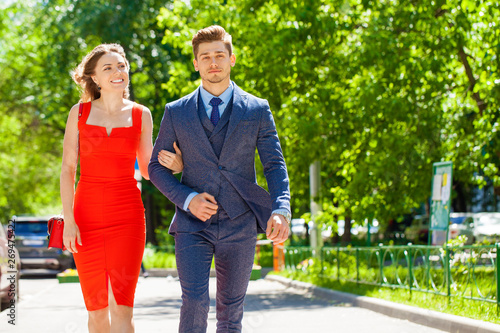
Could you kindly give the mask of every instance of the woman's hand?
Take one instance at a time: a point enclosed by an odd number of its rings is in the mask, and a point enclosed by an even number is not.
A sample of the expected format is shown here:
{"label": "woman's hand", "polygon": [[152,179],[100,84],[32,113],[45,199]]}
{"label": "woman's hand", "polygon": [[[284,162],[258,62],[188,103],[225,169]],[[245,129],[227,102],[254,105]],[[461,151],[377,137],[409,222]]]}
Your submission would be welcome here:
{"label": "woman's hand", "polygon": [[63,243],[67,250],[72,253],[77,253],[78,251],[76,247],[76,246],[77,241],[79,245],[82,246],[82,244],[80,232],[78,227],[74,221],[75,220],[65,219],[64,225],[63,238]]}
{"label": "woman's hand", "polygon": [[174,142],[173,146],[176,153],[172,153],[168,151],[164,150],[161,150],[158,155],[158,160],[160,164],[169,169],[174,173],[181,173],[184,167],[182,157],[182,152],[177,146],[176,142]]}

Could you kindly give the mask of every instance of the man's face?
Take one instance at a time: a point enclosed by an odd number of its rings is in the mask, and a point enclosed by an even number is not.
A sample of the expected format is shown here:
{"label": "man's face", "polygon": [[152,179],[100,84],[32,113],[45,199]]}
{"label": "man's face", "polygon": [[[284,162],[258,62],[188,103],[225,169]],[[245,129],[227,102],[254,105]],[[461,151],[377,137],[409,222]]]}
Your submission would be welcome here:
{"label": "man's face", "polygon": [[225,82],[231,80],[229,79],[231,67],[235,65],[235,54],[230,55],[225,45],[222,41],[215,41],[199,44],[197,57],[193,62],[196,71],[199,71],[202,80],[214,84]]}

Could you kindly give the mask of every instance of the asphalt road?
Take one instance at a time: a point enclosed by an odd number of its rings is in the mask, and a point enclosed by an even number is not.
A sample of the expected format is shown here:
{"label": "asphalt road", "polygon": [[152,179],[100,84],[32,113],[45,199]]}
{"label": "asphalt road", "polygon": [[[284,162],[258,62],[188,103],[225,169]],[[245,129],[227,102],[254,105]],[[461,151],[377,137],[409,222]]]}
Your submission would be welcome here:
{"label": "asphalt road", "polygon": [[[302,290],[286,287],[279,283],[261,279],[250,283],[245,305],[244,333],[309,332],[319,333],[326,332],[395,333],[437,333],[441,331],[407,321],[393,318],[365,309],[350,306],[342,303],[315,298]],[[14,315],[7,310],[0,314],[0,332],[47,333],[74,333],[87,332],[86,324],[87,316],[79,284],[75,283],[59,284],[55,278],[22,278],[20,282],[21,300],[16,306]],[[179,307],[181,303],[179,282],[173,277],[150,277],[146,279],[140,278],[136,293],[136,304],[134,312],[136,332],[177,332]],[[212,306],[210,311],[208,332],[215,332],[215,278],[210,283]],[[11,325],[13,316],[16,325]]]}

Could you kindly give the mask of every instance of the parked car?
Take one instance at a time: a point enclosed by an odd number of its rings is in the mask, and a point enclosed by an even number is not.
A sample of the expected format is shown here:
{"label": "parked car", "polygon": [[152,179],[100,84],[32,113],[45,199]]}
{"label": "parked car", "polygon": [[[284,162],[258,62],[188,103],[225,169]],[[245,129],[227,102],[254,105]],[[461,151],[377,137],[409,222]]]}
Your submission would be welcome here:
{"label": "parked car", "polygon": [[13,242],[9,243],[9,239],[7,235],[11,229],[6,225],[2,225],[0,222],[0,312],[7,308],[8,308],[13,299],[16,303],[19,298],[19,277],[21,266],[18,252]]}
{"label": "parked car", "polygon": [[301,238],[305,237],[307,233],[307,228],[306,230],[307,225],[305,221],[305,219],[300,218],[296,218],[291,220],[291,230],[292,234],[297,236],[297,237]]}
{"label": "parked car", "polygon": [[475,213],[474,216],[474,229],[473,234],[476,242],[481,242],[485,240],[491,242],[495,242],[500,241],[500,213]]}
{"label": "parked car", "polygon": [[474,243],[474,213],[450,213],[449,239],[454,239],[458,237],[463,235],[467,237],[467,240],[465,244],[469,245]]}
{"label": "parked car", "polygon": [[[330,225],[322,225],[321,228],[321,236],[323,241],[327,241],[328,240],[332,237],[333,233],[333,227]],[[312,221],[311,221],[307,223],[307,231],[307,232],[310,237],[313,233],[314,222]],[[306,234],[305,232],[306,230],[304,230],[303,232],[304,236]]]}
{"label": "parked car", "polygon": [[411,224],[413,220],[413,214],[403,214],[405,215],[388,220],[385,228],[383,237],[385,241],[391,242],[395,245],[405,245],[409,242],[406,236],[405,231]]}
{"label": "parked car", "polygon": [[[380,225],[377,219],[373,219],[372,223],[370,225],[370,232],[371,238],[369,238],[373,241],[380,240],[383,238],[383,234],[379,233],[380,229]],[[357,227],[358,238],[363,239],[367,239],[368,229],[368,221],[366,218],[363,224],[358,226]]]}
{"label": "parked car", "polygon": [[333,227],[330,225],[326,226],[323,226],[321,232],[322,240],[325,241],[326,241],[332,237],[333,231]]}
{"label": "parked car", "polygon": [[429,221],[429,217],[426,215],[416,215],[413,220],[410,226],[406,228],[404,233],[406,237],[406,239],[415,244],[428,244]]}
{"label": "parked car", "polygon": [[43,217],[23,216],[21,217],[13,217],[15,224],[15,240],[21,261],[23,272],[27,272],[32,269],[45,269],[45,273],[55,274],[71,267],[73,263],[72,253],[54,248],[48,249],[47,224],[49,217]]}
{"label": "parked car", "polygon": [[[342,236],[344,234],[345,228],[345,221],[343,220],[339,220],[337,223],[338,228],[337,232],[339,236]],[[350,234],[356,236],[358,233],[358,229],[355,220],[351,220],[351,225]]]}

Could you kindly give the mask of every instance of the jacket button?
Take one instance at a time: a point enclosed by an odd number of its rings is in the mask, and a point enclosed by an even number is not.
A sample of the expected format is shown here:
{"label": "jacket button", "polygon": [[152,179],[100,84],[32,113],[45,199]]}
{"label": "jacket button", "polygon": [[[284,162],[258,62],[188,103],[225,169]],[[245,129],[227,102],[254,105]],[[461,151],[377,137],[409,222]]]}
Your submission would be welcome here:
{"label": "jacket button", "polygon": [[221,170],[224,168],[221,166],[219,166],[218,169]]}

